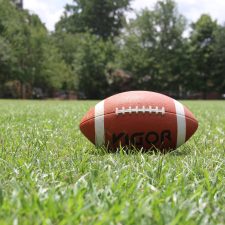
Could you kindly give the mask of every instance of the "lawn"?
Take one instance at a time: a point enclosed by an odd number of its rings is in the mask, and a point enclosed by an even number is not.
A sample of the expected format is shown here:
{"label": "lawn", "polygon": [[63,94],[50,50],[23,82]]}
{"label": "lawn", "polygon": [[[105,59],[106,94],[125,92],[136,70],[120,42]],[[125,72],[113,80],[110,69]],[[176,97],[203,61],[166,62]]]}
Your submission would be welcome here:
{"label": "lawn", "polygon": [[101,149],[97,149],[83,137],[79,130],[79,121],[89,108],[97,102],[89,101],[18,101],[0,100],[0,224],[119,224],[154,224],[183,224],[225,224],[225,101],[182,101],[185,105],[189,107],[199,121],[199,127],[196,134],[185,144],[176,151],[165,155],[136,153],[128,155],[122,152],[114,154],[108,154]]}

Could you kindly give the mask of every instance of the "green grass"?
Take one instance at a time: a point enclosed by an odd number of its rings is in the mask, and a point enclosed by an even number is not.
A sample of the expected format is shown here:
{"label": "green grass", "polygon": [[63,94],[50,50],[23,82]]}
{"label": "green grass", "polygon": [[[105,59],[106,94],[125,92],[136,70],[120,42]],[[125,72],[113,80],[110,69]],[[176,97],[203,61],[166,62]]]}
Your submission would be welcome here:
{"label": "green grass", "polygon": [[189,107],[199,120],[199,128],[194,137],[176,151],[165,155],[157,154],[126,154],[122,152],[115,154],[109,154],[100,149],[97,149],[83,137],[79,130],[79,122],[84,113],[96,102],[26,101],[2,101],[0,103],[0,224],[119,224],[169,224],[173,225],[178,224],[225,224],[225,101],[187,101],[182,102]]}

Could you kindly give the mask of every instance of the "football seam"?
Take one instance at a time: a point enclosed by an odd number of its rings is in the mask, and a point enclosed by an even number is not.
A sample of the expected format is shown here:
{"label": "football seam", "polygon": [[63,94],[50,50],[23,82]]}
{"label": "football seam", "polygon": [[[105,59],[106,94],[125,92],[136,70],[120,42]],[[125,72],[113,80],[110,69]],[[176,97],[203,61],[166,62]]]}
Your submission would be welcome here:
{"label": "football seam", "polygon": [[[80,126],[87,122],[91,120],[95,120],[93,119],[103,116],[105,116],[113,114],[118,115],[114,112],[109,113],[100,115],[99,115],[95,117],[89,118],[91,119],[86,120],[81,123],[80,122]],[[170,112],[165,112],[165,115],[167,113],[179,116],[184,117],[190,120],[194,122],[197,122],[198,124],[198,121],[190,117],[185,115],[186,116],[183,116],[183,115]],[[130,116],[133,115],[137,115],[137,114],[129,114]],[[147,114],[143,114],[141,115],[145,115]],[[138,116],[139,115],[141,114],[138,114]]]}

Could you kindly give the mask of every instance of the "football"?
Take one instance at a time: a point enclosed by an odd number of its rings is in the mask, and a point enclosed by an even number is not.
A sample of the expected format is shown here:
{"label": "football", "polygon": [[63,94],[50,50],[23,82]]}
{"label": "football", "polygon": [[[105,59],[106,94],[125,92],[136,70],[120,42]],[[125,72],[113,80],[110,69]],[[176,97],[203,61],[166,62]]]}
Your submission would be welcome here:
{"label": "football", "polygon": [[131,91],[114,95],[96,104],[95,107],[90,109],[82,119],[80,123],[80,130],[91,142],[97,146],[105,146],[112,151],[116,151],[120,146],[124,147],[126,146],[130,147],[133,146],[138,149],[146,150],[157,149],[164,152],[176,149],[184,143],[194,134],[198,127],[198,122],[192,112],[179,102],[165,95],[159,93],[144,91]]}

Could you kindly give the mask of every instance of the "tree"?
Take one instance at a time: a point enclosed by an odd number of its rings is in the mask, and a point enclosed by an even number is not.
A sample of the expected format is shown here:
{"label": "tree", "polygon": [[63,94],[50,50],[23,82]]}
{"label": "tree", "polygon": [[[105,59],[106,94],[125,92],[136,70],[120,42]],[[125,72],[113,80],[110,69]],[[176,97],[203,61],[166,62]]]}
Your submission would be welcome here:
{"label": "tree", "polygon": [[14,58],[14,62],[11,66],[11,75],[10,79],[16,79],[23,83],[29,82],[27,83],[33,84],[35,80],[35,76],[39,73],[40,64],[42,61],[42,43],[46,36],[47,32],[44,26],[36,15],[30,15],[25,11],[20,11],[16,9],[16,7],[7,1],[4,1],[3,7],[1,8],[3,13],[0,12],[1,19],[4,19],[4,23],[2,23],[2,35],[7,41],[11,47],[12,51],[12,54],[10,58]]}
{"label": "tree", "polygon": [[1,85],[9,81],[15,81],[20,84],[21,92],[18,97],[24,97],[24,86],[35,87],[42,87],[47,91],[50,89],[55,88],[59,89],[66,86],[69,88],[74,88],[74,84],[70,68],[63,60],[58,50],[55,46],[44,25],[38,16],[33,14],[31,15],[26,10],[19,10],[7,0],[1,0],[0,15],[0,77]]}
{"label": "tree", "polygon": [[74,78],[71,70],[69,66],[65,63],[60,54],[58,50],[51,40],[49,40],[49,43],[44,47],[46,48],[44,52],[43,53],[43,60],[40,66],[40,71],[41,71],[40,75],[36,78],[35,83],[36,87],[40,87],[50,94],[48,95],[52,95],[52,93],[51,92],[55,90],[59,90],[63,88],[67,90],[74,90],[76,86],[76,82]]}
{"label": "tree", "polygon": [[198,21],[192,24],[192,30],[190,39],[191,49],[191,54],[192,56],[190,64],[193,68],[194,72],[194,76],[191,78],[196,82],[192,82],[192,87],[195,91],[197,90],[203,92],[205,99],[208,92],[213,90],[215,86],[213,81],[213,77],[215,77],[215,65],[217,62],[214,56],[214,48],[216,41],[216,33],[218,29],[218,25],[216,21],[213,21],[211,17],[207,14],[203,14],[198,20]]}
{"label": "tree", "polygon": [[104,97],[109,94],[109,88],[107,80],[107,68],[110,63],[114,61],[115,53],[115,47],[111,41],[104,41],[100,39],[93,35],[86,33],[87,34],[77,35],[77,42],[76,42],[79,47],[74,54],[74,60],[73,64],[74,72],[77,76],[79,81],[79,85],[78,90],[84,93],[86,97],[92,99],[96,99]]}
{"label": "tree", "polygon": [[9,78],[10,80],[11,73],[12,73],[11,69],[13,64],[14,59],[12,50],[10,45],[5,38],[0,36],[0,96],[3,96],[3,85]]}
{"label": "tree", "polygon": [[123,23],[125,22],[125,18],[124,13],[129,9],[129,5],[132,0],[95,0],[89,1],[91,0],[74,0],[74,4],[65,6],[65,10],[64,15],[56,26],[56,30],[59,31],[59,30],[64,31],[71,33],[82,33],[87,31],[100,37],[105,40],[112,37],[118,36],[121,28],[123,28]]}
{"label": "tree", "polygon": [[136,83],[139,87],[143,87],[146,89],[161,91],[174,91],[178,92],[181,82],[183,69],[182,66],[183,54],[184,52],[183,39],[182,35],[185,29],[185,19],[177,11],[175,2],[171,0],[167,0],[163,1],[158,1],[155,6],[154,10],[144,9],[138,14],[136,19],[132,21],[129,25],[123,41],[126,45],[122,44],[122,61],[126,69],[131,70],[132,74],[136,74]]}
{"label": "tree", "polygon": [[225,26],[219,26],[217,30],[216,29],[215,38],[214,51],[213,56],[215,64],[214,65],[214,70],[213,77],[210,78],[213,80],[214,90],[220,92],[221,94],[225,92],[225,81],[224,77],[225,73],[225,63],[224,65],[225,59]]}
{"label": "tree", "polygon": [[1,0],[0,5],[1,3],[0,12],[0,80],[3,85],[6,80],[11,78],[12,73],[13,69],[13,65],[16,59],[15,60],[13,48],[10,42],[5,35],[9,21],[12,18],[7,18],[8,15],[14,13],[16,18],[18,14],[16,10],[11,6],[10,5],[8,1],[2,0]]}

